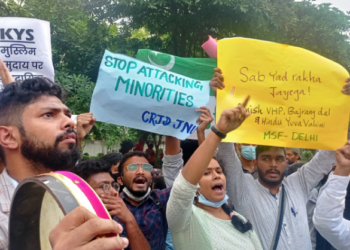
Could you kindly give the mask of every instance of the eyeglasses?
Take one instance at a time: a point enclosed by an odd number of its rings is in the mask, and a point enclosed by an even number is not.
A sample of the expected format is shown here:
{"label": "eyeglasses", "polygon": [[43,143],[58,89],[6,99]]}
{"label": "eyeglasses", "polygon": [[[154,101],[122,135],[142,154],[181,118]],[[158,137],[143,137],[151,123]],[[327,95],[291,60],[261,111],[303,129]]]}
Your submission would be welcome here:
{"label": "eyeglasses", "polygon": [[127,166],[127,170],[130,172],[136,172],[138,170],[139,166],[140,165],[142,165],[141,166],[144,171],[151,172],[153,170],[153,166],[152,165],[147,163],[141,164],[138,164],[134,163],[132,164],[131,164]]}
{"label": "eyeglasses", "polygon": [[120,189],[120,184],[117,182],[113,182],[110,184],[104,184],[102,187],[104,193],[106,194],[110,194],[111,188],[115,189],[116,192],[117,190],[118,194]]}

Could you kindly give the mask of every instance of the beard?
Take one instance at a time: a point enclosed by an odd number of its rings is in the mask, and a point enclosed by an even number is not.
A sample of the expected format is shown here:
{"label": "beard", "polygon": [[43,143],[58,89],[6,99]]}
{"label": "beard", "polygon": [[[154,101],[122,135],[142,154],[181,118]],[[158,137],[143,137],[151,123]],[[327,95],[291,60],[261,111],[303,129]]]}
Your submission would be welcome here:
{"label": "beard", "polygon": [[266,171],[265,174],[258,166],[258,171],[259,179],[266,184],[270,186],[277,186],[282,183],[283,180],[285,175],[285,170],[283,173],[279,173],[281,172],[277,170],[274,170],[274,172],[278,172],[280,175],[280,179],[278,180],[273,181],[269,180],[268,181],[265,177],[266,173],[267,173],[272,170],[271,169]]}
{"label": "beard", "polygon": [[80,152],[76,144],[69,144],[68,149],[62,149],[58,148],[58,144],[64,136],[70,133],[76,134],[75,130],[67,129],[65,133],[57,136],[54,145],[52,146],[45,145],[44,143],[28,137],[24,130],[21,131],[21,137],[22,141],[21,150],[22,155],[27,159],[32,162],[32,168],[35,173],[42,173],[48,169],[52,171],[62,171],[71,170],[75,165],[80,158]]}
{"label": "beard", "polygon": [[[138,197],[143,197],[147,193],[149,188],[151,184],[147,178],[145,177],[141,177],[144,178],[146,180],[147,186],[145,190],[136,190],[132,189],[132,185],[128,185],[126,184],[125,186],[133,196]],[[133,184],[137,178],[141,178],[139,177],[135,177],[132,182]]]}

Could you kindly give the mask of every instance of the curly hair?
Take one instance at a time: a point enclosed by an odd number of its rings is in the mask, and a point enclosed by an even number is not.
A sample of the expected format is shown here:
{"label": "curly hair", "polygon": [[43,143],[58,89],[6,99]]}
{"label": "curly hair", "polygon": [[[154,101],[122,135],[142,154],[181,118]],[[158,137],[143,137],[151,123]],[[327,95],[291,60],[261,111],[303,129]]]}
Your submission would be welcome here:
{"label": "curly hair", "polygon": [[38,77],[40,78],[35,78],[26,80],[22,82],[16,82],[6,85],[0,93],[0,126],[5,126],[14,125],[18,127],[22,127],[22,115],[25,108],[29,105],[33,103],[42,96],[46,95],[51,96],[55,96],[63,102],[63,96],[61,88],[50,80],[46,78],[42,78]]}

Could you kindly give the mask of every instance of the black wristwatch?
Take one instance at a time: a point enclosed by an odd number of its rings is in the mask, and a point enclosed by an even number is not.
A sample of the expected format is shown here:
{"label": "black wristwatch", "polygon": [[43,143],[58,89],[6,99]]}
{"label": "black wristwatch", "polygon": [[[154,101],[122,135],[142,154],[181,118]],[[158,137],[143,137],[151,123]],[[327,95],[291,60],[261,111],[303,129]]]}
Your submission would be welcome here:
{"label": "black wristwatch", "polygon": [[226,134],[225,134],[221,132],[214,126],[212,126],[211,129],[217,136],[223,139],[227,138],[226,137]]}

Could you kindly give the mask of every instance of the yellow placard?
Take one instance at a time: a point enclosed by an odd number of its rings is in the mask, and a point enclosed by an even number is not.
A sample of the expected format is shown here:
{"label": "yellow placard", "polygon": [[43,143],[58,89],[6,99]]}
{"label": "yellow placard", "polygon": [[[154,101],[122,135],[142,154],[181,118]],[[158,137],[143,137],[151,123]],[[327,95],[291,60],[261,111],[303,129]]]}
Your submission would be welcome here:
{"label": "yellow placard", "polygon": [[350,96],[344,95],[341,91],[349,74],[341,65],[310,51],[292,46],[257,40],[241,38],[219,40],[218,47],[218,67],[223,71],[225,90],[218,90],[217,99],[217,110],[216,119],[218,120],[224,110],[234,107],[243,102],[247,95],[252,95],[247,107],[251,114],[240,128],[228,134],[224,141],[288,147],[334,150],[344,145],[347,140],[350,109]]}

